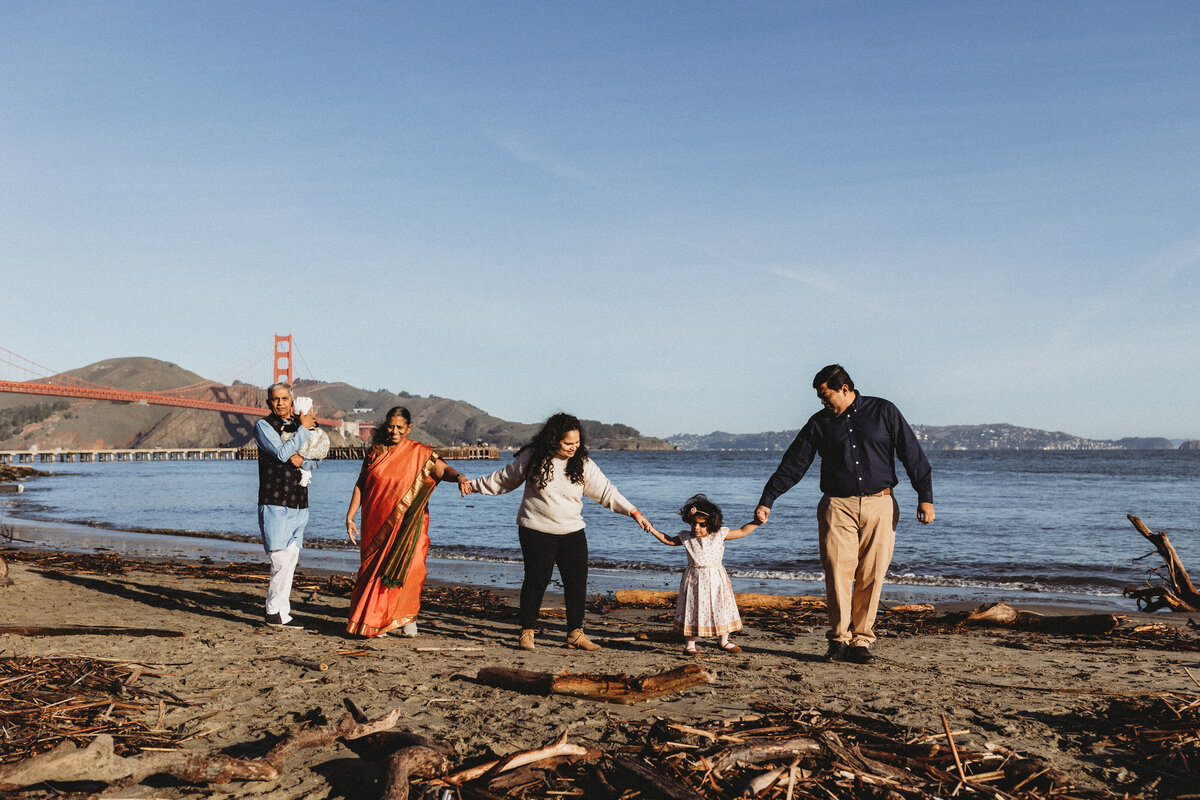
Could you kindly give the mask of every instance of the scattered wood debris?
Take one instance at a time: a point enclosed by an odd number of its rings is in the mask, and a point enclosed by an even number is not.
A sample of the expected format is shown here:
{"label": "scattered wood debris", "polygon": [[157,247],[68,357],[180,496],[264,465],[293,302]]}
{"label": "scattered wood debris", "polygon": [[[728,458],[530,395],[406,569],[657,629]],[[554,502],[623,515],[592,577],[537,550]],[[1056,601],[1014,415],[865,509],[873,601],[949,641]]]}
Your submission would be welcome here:
{"label": "scattered wood debris", "polygon": [[675,669],[643,676],[575,674],[564,671],[557,674],[509,668],[491,667],[481,669],[475,679],[483,684],[531,694],[547,695],[552,693],[621,704],[633,704],[714,681],[714,676],[697,664],[688,664]]}
{"label": "scattered wood debris", "polygon": [[168,694],[154,691],[140,684],[141,677],[157,675],[139,664],[116,663],[76,657],[43,658],[11,657],[0,659],[0,724],[3,728],[0,764],[12,763],[46,751],[62,741],[82,743],[102,734],[112,738],[117,753],[129,754],[148,747],[170,747],[178,740],[177,734],[146,722],[147,715],[158,714],[160,724],[167,705],[180,706],[187,704]]}
{"label": "scattered wood debris", "polygon": [[1174,611],[1193,612],[1200,611],[1200,593],[1193,584],[1175,549],[1164,532],[1152,532],[1139,517],[1129,514],[1128,518],[1141,535],[1152,544],[1165,562],[1166,576],[1162,574],[1157,567],[1150,570],[1151,575],[1159,579],[1159,583],[1148,582],[1148,586],[1139,588],[1129,587],[1124,590],[1125,596],[1134,598],[1140,610],[1151,612],[1166,608]]}
{"label": "scattered wood debris", "polygon": [[1130,776],[1121,786],[1132,795],[1151,797],[1179,797],[1200,795],[1200,694],[1163,692],[1140,697],[1118,697],[1109,701],[1107,708],[1097,714],[1094,726],[1095,736],[1091,744],[1093,751],[1121,754],[1125,763],[1114,769],[1119,777],[1122,769]]}
{"label": "scattered wood debris", "polygon": [[[0,792],[56,781],[95,781],[120,789],[161,773],[195,784],[277,780],[289,758],[302,748],[330,747],[336,740],[383,769],[383,798],[395,800],[418,796],[534,800],[569,797],[730,799],[751,796],[773,800],[854,797],[923,800],[941,797],[1035,800],[1114,800],[1135,795],[1146,800],[1186,796],[1200,785],[1200,693],[1149,692],[1133,696],[1097,696],[1097,706],[1080,720],[1085,744],[1106,767],[1108,788],[1062,772],[1040,759],[952,728],[947,719],[930,720],[928,729],[903,726],[881,717],[755,703],[736,718],[713,721],[656,719],[613,722],[598,743],[569,743],[565,737],[497,759],[490,752],[455,760],[453,747],[395,727],[398,710],[372,721],[349,700],[350,713],[335,723],[313,716],[309,727],[292,730],[258,759],[187,749],[180,732],[163,728],[167,706],[188,706],[186,700],[144,686],[160,667],[74,657],[0,659],[0,721],[4,738],[0,756]],[[528,673],[553,689],[555,680],[597,677]],[[670,672],[641,679],[641,686],[669,684]],[[679,672],[700,674],[696,664]]]}
{"label": "scattered wood debris", "polygon": [[[1080,646],[1105,647],[1155,648],[1164,650],[1200,652],[1200,629],[1171,624],[1124,626],[1122,615],[1104,614],[1064,616],[1043,615],[1016,609],[1007,604],[994,604],[991,612],[983,613],[979,611],[990,607],[986,604],[971,612],[964,611],[939,614],[931,603],[883,607],[875,629],[882,634],[918,636],[977,631],[985,635],[1004,635],[1010,631],[1025,632],[1033,642],[1042,634],[1070,635]],[[748,608],[742,611],[743,622],[757,630],[788,639],[809,628],[826,626],[827,622],[824,604],[799,602],[789,606]],[[671,630],[673,614],[669,612],[653,618],[664,627],[636,633],[636,639],[665,642],[680,641],[680,637]],[[661,607],[662,603],[652,595],[646,603],[620,602],[615,597],[639,598],[617,591],[610,602],[617,606],[652,608]],[[1011,623],[1001,625],[967,621],[972,614],[1011,618]]]}

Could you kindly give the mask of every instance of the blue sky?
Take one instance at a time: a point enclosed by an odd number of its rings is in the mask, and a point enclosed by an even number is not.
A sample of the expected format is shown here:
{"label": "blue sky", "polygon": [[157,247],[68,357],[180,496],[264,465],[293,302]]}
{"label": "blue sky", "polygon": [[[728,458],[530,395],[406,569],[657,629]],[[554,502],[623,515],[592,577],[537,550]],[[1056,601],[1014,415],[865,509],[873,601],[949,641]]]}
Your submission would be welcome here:
{"label": "blue sky", "polygon": [[0,346],[58,370],[119,356],[153,356],[218,379],[286,332],[295,336],[300,376],[467,400],[500,417],[532,423],[559,409],[660,434],[793,429],[818,408],[809,380],[824,364],[842,362],[864,392],[892,398],[914,424],[1009,423],[1102,438],[1132,435],[1200,439],[1200,4],[1193,2],[382,3],[240,2],[7,2],[0,5],[0,263],[4,281]]}

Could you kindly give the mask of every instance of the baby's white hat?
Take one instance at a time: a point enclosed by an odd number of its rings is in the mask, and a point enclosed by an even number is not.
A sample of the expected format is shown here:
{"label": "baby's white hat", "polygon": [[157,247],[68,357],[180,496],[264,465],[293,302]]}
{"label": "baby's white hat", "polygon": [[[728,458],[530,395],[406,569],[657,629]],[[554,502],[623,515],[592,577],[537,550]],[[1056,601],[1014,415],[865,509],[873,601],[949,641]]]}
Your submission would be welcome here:
{"label": "baby's white hat", "polygon": [[313,402],[312,398],[305,396],[296,397],[293,402],[293,407],[297,414],[307,414],[311,412],[313,406]]}

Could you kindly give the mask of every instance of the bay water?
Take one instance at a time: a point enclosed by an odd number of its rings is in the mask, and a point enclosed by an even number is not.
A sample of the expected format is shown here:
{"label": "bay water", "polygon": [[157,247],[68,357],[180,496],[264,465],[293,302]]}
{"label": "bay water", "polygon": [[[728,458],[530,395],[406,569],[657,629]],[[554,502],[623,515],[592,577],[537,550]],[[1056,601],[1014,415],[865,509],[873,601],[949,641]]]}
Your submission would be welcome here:
{"label": "bay water", "polygon": [[[885,592],[885,601],[1006,600],[1019,604],[1052,603],[1134,611],[1120,590],[1145,583],[1150,568],[1162,562],[1125,517],[1131,513],[1170,536],[1184,563],[1200,574],[1200,451],[956,451],[928,453],[933,469],[936,521],[924,526],[915,519],[916,498],[901,469],[896,495],[902,511],[896,549]],[[38,465],[53,475],[29,480],[22,495],[0,495],[0,523],[21,527],[24,543],[75,550],[111,550],[149,556],[226,559],[261,558],[256,521],[257,467],[253,461],[176,461]],[[623,493],[665,533],[681,530],[678,508],[691,494],[703,492],[720,505],[731,528],[749,521],[763,485],[777,465],[781,454],[756,451],[593,452],[594,460]],[[521,582],[520,554],[515,521],[520,495],[459,497],[455,485],[442,485],[430,500],[431,577],[452,582],[515,587]],[[725,563],[737,590],[782,594],[822,593],[814,510],[820,496],[817,463],[802,482],[776,502],[770,522],[750,536],[727,545]],[[625,588],[676,588],[685,559],[681,549],[663,546],[628,519],[585,500],[593,592]],[[315,472],[310,492],[310,522],[301,566],[354,573],[358,552],[346,540],[343,521],[360,463],[328,460]],[[512,455],[505,453],[499,461],[452,462],[472,477],[501,468]],[[189,533],[215,534],[217,538],[196,538]]]}

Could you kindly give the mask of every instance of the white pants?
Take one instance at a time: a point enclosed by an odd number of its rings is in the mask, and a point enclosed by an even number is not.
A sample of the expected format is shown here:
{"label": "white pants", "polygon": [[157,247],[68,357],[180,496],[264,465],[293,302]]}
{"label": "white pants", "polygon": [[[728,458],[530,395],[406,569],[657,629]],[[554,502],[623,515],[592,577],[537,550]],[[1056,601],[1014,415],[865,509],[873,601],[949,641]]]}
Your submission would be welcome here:
{"label": "white pants", "polygon": [[265,605],[267,614],[279,614],[282,622],[286,623],[291,620],[290,609],[290,596],[294,574],[300,555],[300,546],[294,543],[283,549],[269,552],[270,566],[270,575]]}

